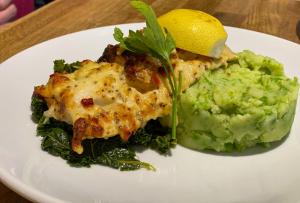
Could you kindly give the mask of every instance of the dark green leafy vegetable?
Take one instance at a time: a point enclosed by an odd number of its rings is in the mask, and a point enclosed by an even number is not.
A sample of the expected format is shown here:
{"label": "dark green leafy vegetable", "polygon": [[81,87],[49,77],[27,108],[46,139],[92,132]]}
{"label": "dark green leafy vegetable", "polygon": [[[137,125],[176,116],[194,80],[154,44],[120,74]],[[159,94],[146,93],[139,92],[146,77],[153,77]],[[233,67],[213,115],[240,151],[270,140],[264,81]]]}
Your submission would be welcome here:
{"label": "dark green leafy vegetable", "polygon": [[151,143],[151,147],[157,149],[161,152],[163,153],[167,153],[170,149],[171,148],[175,147],[177,143],[175,140],[173,140],[171,136],[170,135],[170,134],[165,135],[167,136],[158,136],[153,139]]}
{"label": "dark green leafy vegetable", "polygon": [[32,120],[36,123],[38,123],[41,118],[42,118],[44,111],[48,108],[46,104],[39,96],[35,95],[32,96],[31,104],[32,116]]}
{"label": "dark green leafy vegetable", "polygon": [[[95,156],[95,159],[96,163],[97,163],[110,166],[114,168],[118,168],[121,170],[135,170],[141,168],[145,168],[151,170],[155,170],[155,168],[149,164],[138,160],[134,151],[127,146],[126,145],[126,144],[121,142],[120,139],[116,139],[112,142],[107,140],[105,141],[97,139],[91,141],[92,143],[91,148],[94,152],[93,156]],[[112,143],[115,142],[115,144]]]}
{"label": "dark green leafy vegetable", "polygon": [[52,118],[47,118],[43,117],[40,121],[38,125],[37,132],[42,138],[42,149],[55,156],[59,156],[64,159],[67,160],[70,165],[78,167],[86,166],[88,167],[92,164],[98,164],[105,165],[122,170],[133,170],[141,168],[146,168],[150,170],[155,170],[150,164],[139,161],[136,156],[135,152],[131,150],[127,144],[122,142],[120,138],[113,138],[106,140],[101,139],[85,140],[83,143],[84,149],[84,153],[80,155],[72,151],[71,146],[72,130],[72,126],[67,124],[63,122],[58,121]]}
{"label": "dark green leafy vegetable", "polygon": [[170,34],[166,29],[164,33],[159,24],[156,18],[156,16],[152,8],[148,5],[141,1],[137,0],[131,0],[130,2],[133,7],[137,10],[145,17],[146,21],[146,27],[142,30],[134,31],[130,30],[128,37],[124,37],[123,33],[119,28],[115,28],[114,32],[114,36],[115,40],[119,42],[121,47],[129,51],[140,54],[147,54],[153,57],[158,59],[160,61],[165,72],[169,83],[172,94],[172,139],[176,140],[176,133],[177,111],[177,104],[180,96],[181,80],[181,74],[179,74],[179,81],[174,73],[174,69],[170,60],[170,56],[171,52],[175,49],[175,42]]}
{"label": "dark green leafy vegetable", "polygon": [[[138,146],[150,147],[164,153],[168,152],[174,144],[169,133],[169,129],[162,127],[158,121],[151,121],[144,127],[131,137],[127,143],[123,142],[119,137],[114,137],[107,140],[101,139],[83,140],[84,153],[80,155],[74,152],[71,147],[71,142],[73,131],[72,126],[64,122],[59,121],[52,118],[41,117],[38,123],[37,130],[37,134],[42,137],[42,141],[41,146],[43,150],[55,156],[58,156],[66,160],[71,166],[80,167],[88,167],[93,164],[99,164],[104,165],[124,171],[127,170],[134,170],[144,168],[151,170],[155,170],[153,166],[147,163],[141,161],[136,158],[136,154],[131,147]],[[32,115],[37,115],[42,116],[47,107],[45,102],[34,95],[32,98]]]}
{"label": "dark green leafy vegetable", "polygon": [[63,122],[58,121],[52,118],[48,118],[42,117],[37,127],[37,134],[43,137],[42,142],[42,149],[46,151],[55,156],[60,156],[65,159],[68,159],[71,150],[70,145],[70,140],[69,133],[72,132],[72,126],[69,125]]}
{"label": "dark green leafy vegetable", "polygon": [[167,153],[172,147],[176,146],[176,142],[172,139],[169,128],[163,127],[158,120],[150,120],[145,127],[140,129],[129,139],[129,143],[137,145],[141,145],[146,147],[150,147],[153,149],[157,150],[162,153]]}
{"label": "dark green leafy vegetable", "polygon": [[[166,36],[162,31],[158,23],[154,12],[151,7],[140,1],[131,1],[132,6],[141,12],[146,18],[147,27],[142,31],[130,31],[129,37],[124,38],[120,29],[116,28],[114,35],[115,39],[120,42],[120,46],[132,52],[148,54],[160,60],[167,76],[172,92],[173,101],[172,118],[172,133],[168,128],[162,127],[158,121],[150,121],[144,128],[140,129],[125,143],[117,136],[106,140],[100,139],[84,140],[82,144],[84,148],[83,154],[74,153],[71,147],[71,142],[73,131],[72,126],[63,122],[50,118],[43,117],[43,112],[48,109],[46,103],[38,97],[33,96],[31,105],[33,121],[38,122],[37,134],[42,137],[42,149],[55,156],[58,156],[66,160],[71,166],[80,167],[88,167],[93,164],[99,164],[104,165],[121,170],[134,170],[144,168],[151,170],[156,170],[149,163],[142,162],[136,158],[136,154],[132,147],[137,146],[150,147],[162,153],[168,152],[170,148],[176,145],[177,99],[178,101],[180,90],[181,76],[179,73],[179,83],[175,76],[172,65],[169,58],[171,52],[175,47],[175,43],[170,34],[165,30]],[[71,64],[65,63],[65,60],[54,60],[54,72],[65,73],[71,73],[82,67],[79,61]]]}
{"label": "dark green leafy vegetable", "polygon": [[55,60],[54,63],[54,68],[53,66],[54,72],[65,73],[71,73],[80,68],[81,66],[80,62],[77,62],[79,61],[69,64],[64,62],[66,61],[62,59],[58,60]]}

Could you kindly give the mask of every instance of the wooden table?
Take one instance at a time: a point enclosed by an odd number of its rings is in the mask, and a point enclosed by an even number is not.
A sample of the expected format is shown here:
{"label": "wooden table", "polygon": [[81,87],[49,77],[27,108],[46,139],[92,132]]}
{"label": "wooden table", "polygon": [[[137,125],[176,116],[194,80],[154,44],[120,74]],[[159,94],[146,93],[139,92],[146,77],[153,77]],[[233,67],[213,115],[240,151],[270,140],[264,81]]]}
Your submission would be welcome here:
{"label": "wooden table", "polygon": [[[138,22],[143,20],[142,16],[137,14],[137,12],[131,8],[127,1],[123,0],[56,0],[56,1],[36,11],[25,17],[5,26],[0,29],[0,62],[33,45],[58,36],[77,31],[101,26],[124,23]],[[179,8],[187,8],[203,10],[219,18],[224,25],[239,27],[258,31],[278,36],[300,44],[300,40],[296,34],[296,28],[298,23],[300,28],[300,0],[171,0],[167,1],[163,0],[148,0],[156,11],[158,16],[172,9]],[[29,202],[24,199],[0,183],[0,202]]]}

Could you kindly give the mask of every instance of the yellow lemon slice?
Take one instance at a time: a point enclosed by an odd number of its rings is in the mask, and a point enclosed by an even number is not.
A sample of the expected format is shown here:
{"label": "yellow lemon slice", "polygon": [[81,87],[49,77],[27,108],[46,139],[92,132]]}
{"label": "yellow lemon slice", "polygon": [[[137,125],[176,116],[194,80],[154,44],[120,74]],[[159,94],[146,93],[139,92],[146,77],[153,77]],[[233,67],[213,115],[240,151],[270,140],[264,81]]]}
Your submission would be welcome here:
{"label": "yellow lemon slice", "polygon": [[176,47],[198,54],[218,58],[223,50],[227,38],[227,34],[225,31],[223,26],[218,19],[206,13],[200,11],[187,9],[175,9],[159,17],[158,20],[159,24],[170,32],[176,43]]}

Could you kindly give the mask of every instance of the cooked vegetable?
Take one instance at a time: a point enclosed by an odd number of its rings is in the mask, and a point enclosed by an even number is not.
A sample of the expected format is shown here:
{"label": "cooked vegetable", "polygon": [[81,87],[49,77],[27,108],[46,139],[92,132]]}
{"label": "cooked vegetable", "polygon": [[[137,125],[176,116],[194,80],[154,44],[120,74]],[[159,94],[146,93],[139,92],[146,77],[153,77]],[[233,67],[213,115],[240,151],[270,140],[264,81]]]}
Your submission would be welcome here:
{"label": "cooked vegetable", "polygon": [[47,110],[47,106],[45,102],[33,94],[31,104],[33,120],[38,123],[37,130],[37,134],[42,137],[42,141],[41,146],[43,150],[55,156],[58,156],[66,160],[71,166],[82,167],[88,167],[93,164],[99,164],[104,165],[122,170],[134,170],[144,168],[151,170],[155,170],[153,166],[137,159],[134,150],[134,146],[139,146],[150,147],[163,153],[167,153],[174,145],[171,138],[168,128],[162,127],[158,121],[149,121],[147,125],[139,130],[131,137],[127,143],[123,142],[119,137],[114,137],[106,140],[102,139],[85,140],[83,143],[84,153],[80,155],[73,151],[71,147],[71,142],[73,131],[73,127],[67,123],[56,120],[53,118],[47,118],[42,116],[44,111]]}
{"label": "cooked vegetable", "polygon": [[299,86],[296,78],[292,79],[287,78],[284,74],[282,65],[273,59],[266,57],[256,55],[249,51],[244,51],[238,55],[238,59],[225,68],[205,72],[198,82],[186,91],[181,97],[182,107],[179,112],[181,120],[178,131],[178,142],[187,147],[200,150],[206,149],[210,149],[218,151],[230,151],[233,149],[243,150],[258,143],[267,144],[282,139],[290,130],[294,117],[298,91]]}
{"label": "cooked vegetable", "polygon": [[59,60],[55,60],[54,63],[54,72],[65,73],[71,73],[80,68],[80,62],[77,62],[79,61],[69,64],[64,62],[66,61],[62,59]]}
{"label": "cooked vegetable", "polygon": [[145,92],[141,92],[131,86],[127,79],[125,72],[124,67],[117,64],[109,63],[98,63],[86,60],[81,63],[81,67],[72,73],[65,74],[63,73],[57,73],[51,74],[47,84],[35,87],[34,94],[38,95],[46,101],[49,108],[45,114],[48,117],[52,117],[58,120],[63,121],[73,126],[72,149],[79,154],[83,153],[84,149],[81,142],[86,139],[100,138],[105,139],[115,136],[120,136],[125,142],[140,128],[144,127],[149,120],[164,116],[169,116],[172,107],[171,105],[172,99],[167,88],[161,85],[160,88]]}
{"label": "cooked vegetable", "polygon": [[162,153],[167,153],[170,149],[171,148],[176,146],[176,143],[172,138],[169,131],[169,128],[163,127],[158,120],[150,120],[145,127],[140,129],[129,139],[129,143],[132,144],[137,145],[141,145],[146,147],[150,147],[153,149],[157,150]]}
{"label": "cooked vegetable", "polygon": [[[217,151],[229,151],[235,148],[241,150],[259,143],[267,143],[278,140],[288,133],[294,117],[298,87],[297,79],[291,80],[285,77],[281,65],[273,59],[256,55],[247,51],[239,54],[238,59],[226,46],[219,59],[215,59],[194,54],[181,50],[175,50],[175,42],[168,31],[163,32],[156,19],[155,14],[151,7],[141,1],[132,0],[131,5],[145,16],[147,26],[143,30],[135,31],[129,30],[129,36],[125,37],[120,29],[115,28],[114,37],[120,44],[115,46],[109,45],[99,63],[87,60],[68,64],[63,60],[54,60],[54,71],[47,84],[35,87],[31,105],[33,120],[38,123],[37,134],[42,137],[42,149],[53,155],[65,159],[70,165],[80,167],[88,167],[93,164],[104,165],[121,170],[135,170],[141,168],[155,170],[153,166],[138,159],[134,150],[136,146],[148,147],[165,154],[177,143],[176,130],[176,125],[179,118],[178,136],[179,142],[188,147],[196,149],[213,149]],[[172,130],[161,125],[156,119],[170,114],[172,107],[171,122]],[[186,91],[182,96],[182,100],[178,118],[178,105],[182,90]],[[200,81],[188,89],[186,89],[200,77]],[[149,83],[155,83],[150,86],[144,86]],[[136,83],[141,80],[144,84]],[[140,85],[144,88],[137,89]]]}
{"label": "cooked vegetable", "polygon": [[32,116],[31,116],[33,121],[37,123],[42,118],[44,111],[46,111],[48,109],[47,105],[43,99],[42,99],[38,96],[37,95],[33,95],[32,97],[31,104]]}

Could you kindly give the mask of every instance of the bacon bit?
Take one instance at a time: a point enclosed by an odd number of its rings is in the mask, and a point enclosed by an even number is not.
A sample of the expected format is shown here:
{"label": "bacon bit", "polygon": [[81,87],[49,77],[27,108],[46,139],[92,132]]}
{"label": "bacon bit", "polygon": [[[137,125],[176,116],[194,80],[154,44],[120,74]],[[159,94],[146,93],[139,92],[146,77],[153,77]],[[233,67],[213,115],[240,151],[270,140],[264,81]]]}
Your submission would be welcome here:
{"label": "bacon bit", "polygon": [[89,107],[93,105],[94,105],[93,98],[85,98],[81,100],[81,104],[85,107]]}
{"label": "bacon bit", "polygon": [[154,83],[158,86],[159,86],[161,81],[160,82],[160,78],[158,74],[158,73],[155,72],[153,73],[151,78]]}

